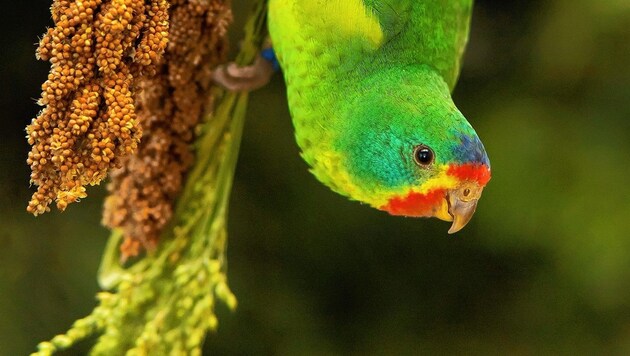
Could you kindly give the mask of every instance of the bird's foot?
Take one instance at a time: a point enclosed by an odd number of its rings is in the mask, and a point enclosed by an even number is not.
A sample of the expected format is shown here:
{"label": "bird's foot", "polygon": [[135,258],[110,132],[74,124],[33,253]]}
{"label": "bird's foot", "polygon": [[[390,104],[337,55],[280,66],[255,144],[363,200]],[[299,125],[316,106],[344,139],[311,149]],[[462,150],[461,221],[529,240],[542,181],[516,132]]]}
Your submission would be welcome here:
{"label": "bird's foot", "polygon": [[233,62],[217,67],[213,74],[213,81],[228,90],[240,92],[247,91],[252,91],[260,88],[264,86],[270,81],[271,77],[276,70],[276,68],[273,62],[259,55],[251,66],[239,66]]}

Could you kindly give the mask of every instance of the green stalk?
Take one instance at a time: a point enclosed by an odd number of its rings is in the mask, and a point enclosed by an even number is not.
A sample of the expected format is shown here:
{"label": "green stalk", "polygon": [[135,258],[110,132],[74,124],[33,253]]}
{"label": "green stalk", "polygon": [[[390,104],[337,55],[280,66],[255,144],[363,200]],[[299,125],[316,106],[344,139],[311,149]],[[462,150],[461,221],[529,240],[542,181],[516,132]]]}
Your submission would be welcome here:
{"label": "green stalk", "polygon": [[[99,335],[90,354],[97,355],[189,355],[199,355],[207,331],[216,329],[218,323],[214,310],[217,299],[233,310],[238,302],[227,285],[226,262],[227,231],[226,226],[229,199],[242,135],[248,98],[248,94],[216,91],[218,105],[212,114],[207,115],[195,144],[196,161],[188,176],[182,193],[178,201],[173,220],[163,234],[159,248],[127,268],[120,264],[119,247],[122,236],[119,231],[113,231],[105,251],[99,274],[99,283],[105,291],[96,295],[99,303],[88,317],[77,320],[67,332],[39,345],[37,355],[49,355],[57,351],[69,348],[77,342],[93,335]],[[266,0],[257,0],[252,14],[245,28],[245,38],[236,61],[240,64],[252,63],[259,52],[266,35]]]}

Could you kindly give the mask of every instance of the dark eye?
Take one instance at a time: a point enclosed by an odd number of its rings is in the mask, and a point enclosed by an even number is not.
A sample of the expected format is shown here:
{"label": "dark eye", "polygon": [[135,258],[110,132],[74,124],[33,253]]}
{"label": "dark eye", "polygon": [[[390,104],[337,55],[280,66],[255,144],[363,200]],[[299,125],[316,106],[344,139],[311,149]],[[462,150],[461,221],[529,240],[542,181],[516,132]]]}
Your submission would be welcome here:
{"label": "dark eye", "polygon": [[433,162],[434,158],[434,154],[432,150],[428,147],[424,145],[420,145],[415,147],[414,152],[414,162],[420,166],[427,166],[431,164]]}

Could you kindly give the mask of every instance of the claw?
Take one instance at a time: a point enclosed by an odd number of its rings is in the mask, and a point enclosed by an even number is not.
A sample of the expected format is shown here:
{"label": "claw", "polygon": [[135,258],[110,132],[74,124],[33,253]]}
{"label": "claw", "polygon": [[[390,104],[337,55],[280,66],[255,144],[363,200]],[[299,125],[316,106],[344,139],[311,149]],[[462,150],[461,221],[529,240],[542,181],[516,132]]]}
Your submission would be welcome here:
{"label": "claw", "polygon": [[260,88],[266,85],[270,80],[274,72],[273,64],[259,55],[252,65],[242,67],[235,64],[231,63],[217,67],[213,73],[213,81],[228,90],[233,91],[252,91]]}
{"label": "claw", "polygon": [[236,63],[232,63],[226,64],[225,69],[226,73],[232,77],[242,79],[249,79],[254,78],[258,70],[255,64],[250,66],[240,67]]}

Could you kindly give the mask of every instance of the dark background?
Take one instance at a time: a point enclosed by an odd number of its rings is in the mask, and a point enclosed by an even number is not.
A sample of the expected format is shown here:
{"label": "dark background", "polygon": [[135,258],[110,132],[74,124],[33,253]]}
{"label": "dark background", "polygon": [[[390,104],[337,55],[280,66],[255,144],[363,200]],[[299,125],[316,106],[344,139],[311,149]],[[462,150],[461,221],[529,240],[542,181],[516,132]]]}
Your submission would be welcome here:
{"label": "dark background", "polygon": [[[454,237],[446,235],[447,222],[397,218],[346,200],[325,188],[310,175],[295,146],[281,77],[277,76],[269,87],[253,94],[231,205],[229,263],[229,281],[241,304],[233,315],[221,307],[219,332],[208,337],[206,353],[273,355],[331,354],[499,354],[522,355],[557,354],[630,354],[630,102],[630,2],[624,0],[485,1],[476,1],[470,45],[460,81],[454,95],[456,103],[477,129],[492,160],[493,176],[470,226]],[[35,102],[49,65],[34,59],[35,42],[51,22],[48,10],[51,1],[3,1],[0,48],[0,355],[21,355],[33,351],[37,343],[67,329],[72,321],[89,313],[95,304],[96,270],[109,231],[99,226],[103,187],[90,189],[88,198],[62,214],[54,212],[34,219],[24,211],[30,195],[24,127],[38,111]],[[236,0],[234,38],[238,38],[248,2]]]}

